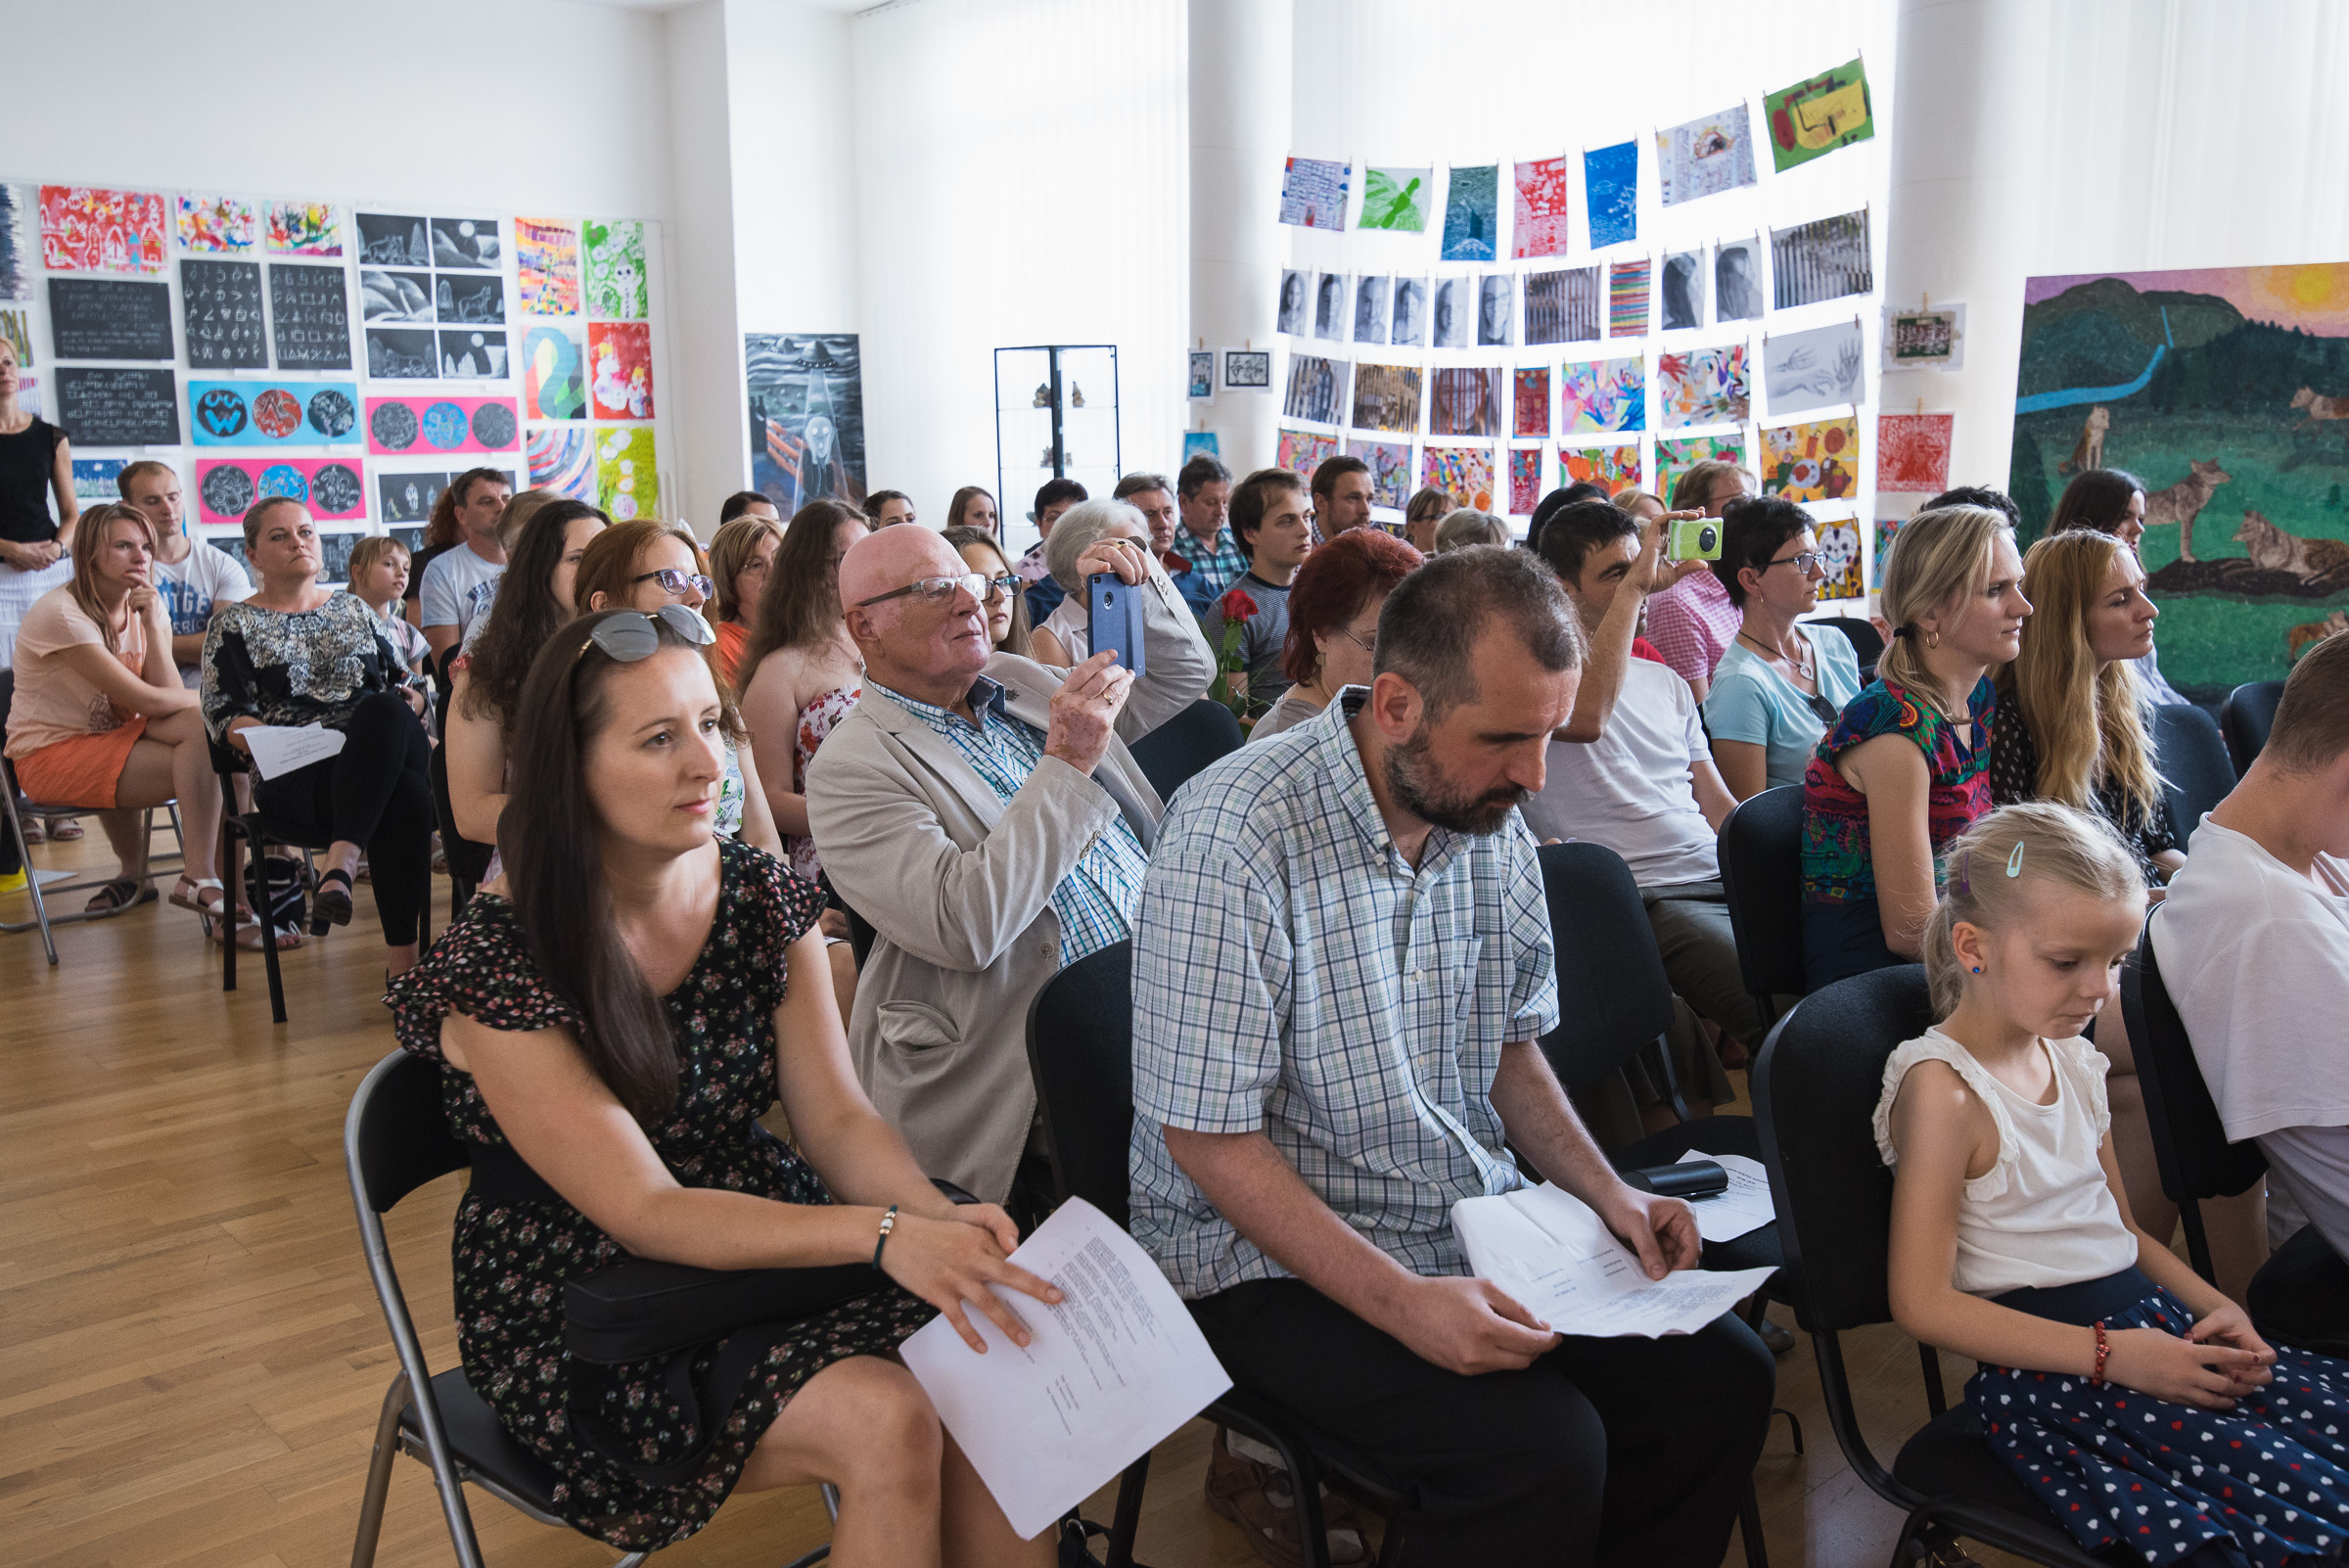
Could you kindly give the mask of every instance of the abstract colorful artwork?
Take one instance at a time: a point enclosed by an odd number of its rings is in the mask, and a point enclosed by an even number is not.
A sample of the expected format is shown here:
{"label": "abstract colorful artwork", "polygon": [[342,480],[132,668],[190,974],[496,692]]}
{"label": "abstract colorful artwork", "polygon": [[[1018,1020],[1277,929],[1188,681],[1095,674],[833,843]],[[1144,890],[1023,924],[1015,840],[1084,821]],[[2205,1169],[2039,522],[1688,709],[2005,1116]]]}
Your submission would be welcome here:
{"label": "abstract colorful artwork", "polygon": [[585,427],[532,427],[525,437],[529,485],[549,489],[571,499],[592,500],[595,486],[592,435]]}
{"label": "abstract colorful artwork", "polygon": [[1372,505],[1376,507],[1400,510],[1405,506],[1411,484],[1411,442],[1407,440],[1393,441],[1356,438],[1346,442],[1346,454],[1368,464],[1372,487]]}
{"label": "abstract colorful artwork", "polygon": [[1451,496],[1455,505],[1490,511],[1495,503],[1495,477],[1494,456],[1490,447],[1426,446],[1422,449],[1420,484],[1440,488]]}
{"label": "abstract colorful artwork", "polygon": [[1567,252],[1572,160],[1563,156],[1515,163],[1515,199],[1511,255],[1516,259],[1561,254]]}
{"label": "abstract colorful artwork", "polygon": [[1700,462],[1725,461],[1743,467],[1747,462],[1747,449],[1741,434],[1727,434],[1671,438],[1659,437],[1656,442],[1656,492],[1670,502],[1674,488],[1684,472]]}
{"label": "abstract colorful artwork", "polygon": [[1877,490],[1936,493],[1949,488],[1950,457],[1954,432],[1954,414],[1879,414],[1875,482]]}
{"label": "abstract colorful artwork", "polygon": [[1662,206],[1668,207],[1756,183],[1756,171],[1746,105],[1742,101],[1723,111],[1657,132],[1657,162]]}
{"label": "abstract colorful artwork", "polygon": [[1871,107],[1862,60],[1856,58],[1843,66],[1766,95],[1764,106],[1775,171],[1782,172],[1873,135]]}
{"label": "abstract colorful artwork", "polygon": [[1776,419],[1789,414],[1861,402],[1865,398],[1865,346],[1862,323],[1856,318],[1799,332],[1766,335],[1762,350],[1764,386],[1769,416]]}
{"label": "abstract colorful artwork", "polygon": [[1559,383],[1559,428],[1561,436],[1615,432],[1634,432],[1646,430],[1646,383],[1643,357],[1633,356],[1602,361],[1569,362],[1562,366]]}
{"label": "abstract colorful artwork", "polygon": [[518,216],[514,219],[520,308],[523,314],[561,316],[578,314],[581,295],[578,231],[569,223]]}
{"label": "abstract colorful artwork", "polygon": [[752,461],[752,487],[768,496],[786,518],[810,501],[829,498],[861,508],[866,491],[866,442],[862,408],[860,341],[856,334],[745,334],[744,346]]}
{"label": "abstract colorful artwork", "polygon": [[90,187],[42,185],[39,198],[42,262],[49,271],[100,271],[156,274],[164,273],[172,228],[167,198],[160,192],[124,191]]}
{"label": "abstract colorful artwork", "polygon": [[1310,480],[1321,461],[1336,454],[1339,448],[1338,437],[1282,427],[1277,436],[1275,466],[1298,474]]}
{"label": "abstract colorful artwork", "polygon": [[362,439],[358,430],[359,392],[355,382],[232,381],[191,380],[186,387],[194,443],[201,446],[358,446]]}
{"label": "abstract colorful artwork", "polygon": [[366,443],[370,454],[425,456],[445,453],[507,452],[520,450],[520,427],[513,398],[398,396],[366,399]]}
{"label": "abstract colorful artwork", "polygon": [[1405,434],[1414,434],[1419,428],[1422,371],[1420,367],[1366,364],[1357,364],[1351,425],[1356,429]]}
{"label": "abstract colorful artwork", "polygon": [[200,459],[196,465],[197,517],[204,525],[237,525],[255,500],[280,495],[300,501],[318,521],[365,519],[366,493],[357,459]]}
{"label": "abstract colorful artwork", "polygon": [[530,420],[576,420],[587,417],[586,357],[579,326],[569,322],[536,324],[527,330],[524,345],[524,418]]}
{"label": "abstract colorful artwork", "polygon": [[1496,437],[1502,433],[1501,390],[1504,374],[1497,367],[1443,367],[1430,371],[1431,389],[1429,434],[1437,436]]}
{"label": "abstract colorful artwork", "polygon": [[34,241],[32,237],[33,217],[37,203],[31,186],[0,183],[0,300],[24,300],[32,298]]}
{"label": "abstract colorful artwork", "polygon": [[1773,308],[1783,309],[1872,291],[1874,287],[1867,209],[1864,209],[1772,232]]}
{"label": "abstract colorful artwork", "polygon": [[1871,564],[1869,586],[1871,590],[1881,590],[1884,566],[1898,533],[1906,519],[1892,519],[1879,517],[1875,525],[1874,553]]}
{"label": "abstract colorful artwork", "polygon": [[633,219],[588,220],[584,223],[585,278],[588,313],[598,320],[644,320],[649,314],[649,288],[643,223]]}
{"label": "abstract colorful artwork", "polygon": [[640,420],[653,418],[654,408],[649,324],[597,322],[588,328],[591,411],[596,418]]}
{"label": "abstract colorful artwork", "polygon": [[1546,438],[1550,434],[1550,374],[1547,366],[1516,369],[1513,378],[1513,407],[1512,434],[1519,438]]}
{"label": "abstract colorful artwork", "polygon": [[1373,229],[1416,233],[1425,232],[1432,186],[1432,167],[1405,168],[1371,166],[1365,169],[1363,206],[1358,227],[1367,230]]}
{"label": "abstract colorful artwork", "polygon": [[1537,445],[1529,447],[1511,447],[1508,453],[1508,513],[1518,516],[1529,516],[1535,508],[1542,493],[1543,447]]}
{"label": "abstract colorful artwork", "polygon": [[653,430],[639,427],[622,430],[598,430],[594,435],[597,503],[616,523],[660,516],[661,492]]}
{"label": "abstract colorful artwork", "polygon": [[1643,337],[1648,330],[1652,262],[1642,257],[1635,260],[1612,262],[1609,267],[1608,337]]}
{"label": "abstract colorful artwork", "polygon": [[267,251],[276,255],[340,256],[344,254],[341,230],[334,207],[329,203],[270,202],[265,212]]}
{"label": "abstract colorful artwork", "polygon": [[258,247],[259,231],[257,213],[252,202],[234,196],[182,193],[177,196],[177,228],[179,245],[183,251],[215,254],[250,254]]}
{"label": "abstract colorful artwork", "polygon": [[32,366],[33,356],[29,311],[22,308],[0,308],[0,340],[8,343],[15,351],[17,363],[21,370]]}
{"label": "abstract colorful artwork", "polygon": [[1859,453],[1858,420],[1854,415],[1840,418],[1760,429],[1760,477],[1763,492],[1800,503],[1845,499],[1856,492]]}
{"label": "abstract colorful artwork", "polygon": [[1657,362],[1655,388],[1660,429],[1676,429],[1692,426],[1740,422],[1748,417],[1751,407],[1747,345],[1739,344],[1721,347],[1660,353]]}
{"label": "abstract colorful artwork", "polygon": [[1344,229],[1351,166],[1348,161],[1291,158],[1286,161],[1279,220],[1283,224],[1327,229]]}
{"label": "abstract colorful artwork", "polygon": [[1589,150],[1584,154],[1587,209],[1590,248],[1596,250],[1635,240],[1638,152],[1636,141],[1628,141],[1612,146]]}
{"label": "abstract colorful artwork", "polygon": [[1440,260],[1494,260],[1497,254],[1498,166],[1495,165],[1453,166],[1449,169],[1445,225],[1441,239]]}
{"label": "abstract colorful artwork", "polygon": [[1559,447],[1561,484],[1589,483],[1598,484],[1611,496],[1626,488],[1639,488],[1643,471],[1640,445],[1635,441],[1628,444],[1580,448]]}

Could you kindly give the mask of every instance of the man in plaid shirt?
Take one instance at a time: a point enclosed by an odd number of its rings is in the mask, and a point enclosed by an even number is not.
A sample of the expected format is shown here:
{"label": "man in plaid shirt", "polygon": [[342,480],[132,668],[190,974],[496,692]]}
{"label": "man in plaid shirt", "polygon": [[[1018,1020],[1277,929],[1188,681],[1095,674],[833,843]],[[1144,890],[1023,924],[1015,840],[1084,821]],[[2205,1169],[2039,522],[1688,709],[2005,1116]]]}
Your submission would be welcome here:
{"label": "man in plaid shirt", "polygon": [[1230,470],[1217,458],[1203,453],[1190,458],[1179,471],[1176,482],[1177,502],[1181,523],[1173,547],[1190,562],[1190,572],[1177,580],[1183,596],[1197,614],[1203,614],[1248,568],[1248,558],[1240,551],[1227,526],[1232,481]]}

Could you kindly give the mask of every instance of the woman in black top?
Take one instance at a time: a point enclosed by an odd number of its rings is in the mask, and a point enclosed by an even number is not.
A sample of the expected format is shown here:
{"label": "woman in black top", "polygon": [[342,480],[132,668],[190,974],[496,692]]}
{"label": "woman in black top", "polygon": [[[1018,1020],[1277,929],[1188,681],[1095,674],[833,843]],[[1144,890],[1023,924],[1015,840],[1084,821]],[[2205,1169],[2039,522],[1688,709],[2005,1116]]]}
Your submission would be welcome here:
{"label": "woman in black top", "polygon": [[333,835],[315,904],[320,922],[342,925],[350,921],[352,879],[362,848],[367,853],[390,973],[399,975],[416,962],[420,917],[430,891],[430,839],[436,822],[420,696],[405,686],[406,669],[371,609],[354,595],[318,586],[321,548],[307,510],[288,497],[257,502],[243,521],[247,556],[261,586],[247,602],[219,606],[207,631],[204,660],[204,716],[216,738],[251,755],[244,731],[256,725],[297,727],[314,723],[342,733],[345,744],[337,756],[254,784],[255,803],[263,812],[326,827]]}
{"label": "woman in black top", "polygon": [[[25,612],[45,593],[71,580],[71,564],[64,545],[79,512],[71,484],[69,442],[59,428],[25,411],[20,403],[21,367],[14,345],[0,339],[0,669],[12,668],[17,631]],[[0,824],[0,881],[13,876],[20,869],[21,853],[4,824]],[[54,830],[60,838],[81,838],[81,829],[69,819],[61,819]],[[44,837],[37,821],[26,828],[35,843]],[[58,515],[53,519],[48,500],[54,492]]]}

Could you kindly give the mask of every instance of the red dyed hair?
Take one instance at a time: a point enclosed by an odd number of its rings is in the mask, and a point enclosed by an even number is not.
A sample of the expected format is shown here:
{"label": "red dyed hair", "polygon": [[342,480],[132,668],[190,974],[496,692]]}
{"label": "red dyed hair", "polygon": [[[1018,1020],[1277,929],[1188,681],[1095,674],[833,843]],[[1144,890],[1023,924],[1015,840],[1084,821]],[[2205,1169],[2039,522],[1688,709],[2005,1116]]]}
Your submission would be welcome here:
{"label": "red dyed hair", "polygon": [[1296,683],[1313,679],[1320,658],[1315,636],[1336,631],[1354,619],[1372,598],[1387,595],[1425,559],[1415,546],[1371,528],[1356,528],[1313,547],[1295,578],[1288,600],[1289,624],[1282,662],[1284,672]]}

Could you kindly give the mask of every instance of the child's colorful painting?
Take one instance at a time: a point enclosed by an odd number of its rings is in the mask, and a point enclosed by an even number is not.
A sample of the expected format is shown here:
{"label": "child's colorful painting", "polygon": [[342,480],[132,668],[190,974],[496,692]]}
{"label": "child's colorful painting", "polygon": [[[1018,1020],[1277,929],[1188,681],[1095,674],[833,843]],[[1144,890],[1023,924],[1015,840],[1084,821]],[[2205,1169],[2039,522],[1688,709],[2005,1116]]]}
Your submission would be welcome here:
{"label": "child's colorful painting", "polygon": [[258,219],[253,203],[234,196],[182,193],[177,197],[177,220],[179,243],[182,251],[203,254],[252,254],[258,245]]}
{"label": "child's colorful painting", "polygon": [[655,416],[648,324],[640,322],[596,322],[588,328],[588,349],[592,414],[597,419],[645,420]]}
{"label": "child's colorful painting", "polygon": [[1761,450],[1760,477],[1763,492],[1799,503],[1847,499],[1855,493],[1858,479],[1859,439],[1857,417],[1850,416],[1759,430]]}
{"label": "child's colorful painting", "polygon": [[1751,410],[1750,373],[1747,345],[1737,344],[1722,347],[1693,349],[1658,355],[1655,391],[1661,430],[1745,421]]}
{"label": "child's colorful painting", "polygon": [[581,300],[578,231],[569,223],[518,216],[514,219],[520,306],[524,314],[558,316],[578,314]]}
{"label": "child's colorful painting", "polygon": [[1368,465],[1372,487],[1372,503],[1374,507],[1402,510],[1405,504],[1412,483],[1410,440],[1375,440],[1356,438],[1347,441],[1345,454],[1360,459]]}
{"label": "child's colorful painting", "polygon": [[526,437],[526,452],[530,485],[547,489],[571,499],[593,500],[595,482],[591,434],[583,426],[532,428]]}
{"label": "child's colorful painting", "polygon": [[653,431],[648,427],[599,430],[594,435],[598,505],[616,522],[660,516],[661,493]]}
{"label": "child's colorful painting", "polygon": [[161,193],[43,184],[39,189],[40,228],[43,265],[50,271],[100,271],[144,274],[163,274],[172,232],[168,199]]}
{"label": "child's colorful painting", "polygon": [[1547,366],[1516,369],[1513,380],[1513,436],[1522,438],[1546,438],[1550,434],[1550,373]]}
{"label": "child's colorful painting", "polygon": [[1879,414],[1875,487],[1880,491],[1911,491],[1934,494],[1949,488],[1950,457],[1955,418],[1954,414]]}
{"label": "child's colorful painting", "polygon": [[1561,447],[1559,451],[1561,484],[1588,483],[1597,484],[1611,496],[1625,489],[1641,487],[1643,469],[1640,444],[1636,441],[1625,444],[1577,448]]}
{"label": "child's colorful painting", "polygon": [[1646,385],[1643,357],[1634,356],[1612,360],[1566,363],[1561,369],[1559,396],[1560,432],[1563,437],[1596,433],[1644,431],[1646,427]]}
{"label": "child's colorful painting", "polygon": [[648,280],[643,223],[633,219],[589,220],[584,224],[583,239],[586,261],[586,287],[590,315],[601,320],[644,320],[649,314]]}
{"label": "child's colorful painting", "polygon": [[1278,433],[1275,466],[1292,471],[1310,480],[1321,461],[1336,454],[1339,448],[1339,438],[1334,435],[1326,435],[1282,427]]}
{"label": "child's colorful painting", "polygon": [[1741,434],[1731,433],[1672,438],[1659,437],[1656,443],[1657,494],[1669,501],[1681,475],[1700,461],[1727,461],[1742,467],[1747,463],[1747,449]]}
{"label": "child's colorful painting", "polygon": [[1446,490],[1458,506],[1491,511],[1495,500],[1495,472],[1493,451],[1487,447],[1430,446],[1422,448],[1421,484]]}
{"label": "child's colorful painting", "polygon": [[271,202],[266,207],[267,249],[271,254],[339,257],[344,254],[340,224],[334,207],[330,203]]}
{"label": "child's colorful painting", "polygon": [[1510,447],[1508,454],[1508,510],[1511,515],[1530,516],[1543,492],[1543,447],[1537,445],[1528,447]]}

